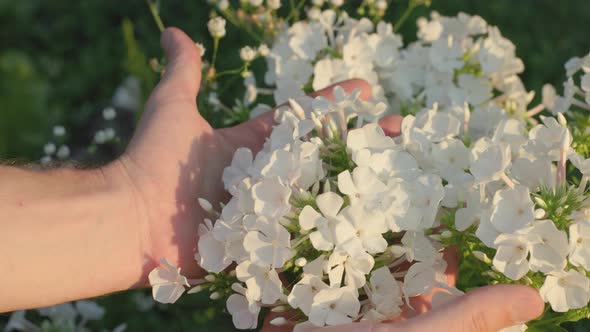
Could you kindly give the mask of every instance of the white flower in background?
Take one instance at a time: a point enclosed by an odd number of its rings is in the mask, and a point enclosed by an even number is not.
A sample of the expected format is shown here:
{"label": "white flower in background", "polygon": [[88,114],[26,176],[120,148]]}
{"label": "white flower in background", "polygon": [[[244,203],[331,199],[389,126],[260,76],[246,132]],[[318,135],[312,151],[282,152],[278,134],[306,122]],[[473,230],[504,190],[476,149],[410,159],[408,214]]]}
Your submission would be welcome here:
{"label": "white flower in background", "polygon": [[231,315],[235,327],[242,330],[255,329],[258,324],[258,316],[260,311],[260,307],[254,306],[254,309],[250,304],[246,297],[240,294],[231,294],[227,300],[226,306],[228,311]]}
{"label": "white flower in background", "polygon": [[569,230],[569,262],[575,266],[581,266],[590,271],[590,224],[586,222],[578,222],[570,225]]}
{"label": "white flower in background", "polygon": [[41,308],[37,310],[40,315],[50,318],[53,322],[65,324],[74,322],[78,314],[73,304],[71,303],[64,303],[62,304],[56,305],[48,307]]}
{"label": "white flower in background", "polygon": [[240,57],[242,61],[246,62],[250,62],[254,60],[257,54],[256,50],[249,46],[244,46],[246,47],[241,48],[239,54],[240,52]]}
{"label": "white flower in background", "polygon": [[221,38],[225,36],[226,35],[226,31],[225,27],[226,23],[225,19],[219,16],[214,18],[210,19],[207,25],[209,32],[213,38]]}
{"label": "white flower in background", "polygon": [[495,241],[495,245],[497,246],[497,250],[493,260],[493,266],[499,271],[512,280],[518,280],[524,276],[529,270],[529,262],[527,259],[529,252],[528,246],[525,238],[523,235],[515,234],[501,234]]}
{"label": "white flower in background", "polygon": [[590,299],[590,280],[584,275],[574,270],[567,271],[554,271],[549,273],[546,278],[545,282],[539,290],[540,294],[544,301],[549,303],[554,312],[566,312],[572,309],[577,309],[587,306]]}
{"label": "white flower in background", "polygon": [[57,151],[56,156],[60,159],[65,159],[69,157],[70,155],[70,148],[66,145],[61,145]]}
{"label": "white flower in background", "polygon": [[61,137],[65,136],[66,132],[66,130],[63,126],[59,125],[53,127],[53,135],[57,137]]}
{"label": "white flower in background", "polygon": [[355,320],[360,310],[360,303],[355,289],[351,287],[344,287],[340,288],[330,288],[322,290],[315,296],[313,302],[309,315],[309,321],[319,327],[327,325],[337,325],[350,323]]}
{"label": "white flower in background", "polygon": [[264,0],[248,0],[248,1],[252,6],[257,7],[261,6],[263,4]]}
{"label": "white flower in background", "polygon": [[463,60],[462,62],[463,51],[460,45],[456,41],[451,34],[445,38],[439,39],[433,42],[429,54],[431,62],[434,68],[442,72],[452,72],[463,67]]}
{"label": "white flower in background", "polygon": [[281,1],[279,0],[267,0],[266,2],[268,7],[273,10],[276,10],[280,8],[281,6]]}
{"label": "white flower in background", "polygon": [[94,302],[90,301],[82,300],[84,301],[78,301],[74,304],[77,311],[83,319],[88,321],[91,320],[101,320],[105,313],[105,309]]}
{"label": "white flower in background", "polygon": [[180,274],[180,269],[172,265],[163,257],[160,262],[161,266],[151,271],[148,277],[150,284],[152,287],[152,295],[155,300],[161,303],[175,303],[184,292],[186,287],[190,286],[186,277]]}
{"label": "white flower in background", "polygon": [[267,267],[262,267],[249,261],[245,261],[237,265],[236,270],[236,276],[240,281],[245,282],[248,294],[250,296],[256,301],[260,301],[265,304],[272,304],[279,300],[282,294],[282,285],[277,272],[275,269]]}
{"label": "white flower in background", "polygon": [[513,189],[504,189],[496,192],[493,199],[493,209],[490,220],[493,225],[501,232],[510,233],[524,228],[528,226],[535,220],[534,213],[534,204],[531,199],[528,187],[518,186]]}
{"label": "white flower in background", "polygon": [[114,108],[109,106],[110,107],[104,108],[102,112],[103,119],[107,121],[113,120],[115,119],[117,114],[115,109]]}
{"label": "white flower in background", "polygon": [[540,271],[544,273],[563,269],[567,263],[566,259],[568,252],[568,235],[563,231],[559,231],[552,220],[541,220],[535,222],[527,233],[527,238],[530,248],[530,268],[534,271]]}
{"label": "white flower in background", "polygon": [[44,145],[44,152],[46,155],[50,155],[54,154],[57,150],[57,148],[55,144],[51,142],[50,142]]}
{"label": "white flower in background", "polygon": [[339,221],[338,214],[344,203],[343,198],[337,194],[332,192],[327,192],[317,196],[316,203],[321,213],[318,213],[315,209],[308,205],[304,207],[299,215],[299,223],[302,230],[307,231],[315,229],[309,236],[312,244],[317,250],[332,250],[335,242],[334,233],[334,228]]}
{"label": "white flower in background", "polygon": [[281,268],[287,260],[291,258],[290,241],[290,234],[277,220],[260,217],[256,221],[255,230],[248,232],[244,238],[243,244],[246,251],[250,253],[250,258],[252,262],[260,266],[269,266],[273,268]]}

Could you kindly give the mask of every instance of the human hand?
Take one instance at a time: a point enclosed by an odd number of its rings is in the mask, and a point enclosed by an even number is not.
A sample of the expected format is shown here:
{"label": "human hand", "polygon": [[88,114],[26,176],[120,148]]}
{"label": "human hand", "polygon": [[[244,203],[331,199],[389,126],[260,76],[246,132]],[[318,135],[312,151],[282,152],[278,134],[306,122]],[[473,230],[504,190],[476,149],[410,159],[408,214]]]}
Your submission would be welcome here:
{"label": "human hand", "polygon": [[[144,113],[137,130],[125,154],[109,167],[117,173],[117,177],[126,179],[132,195],[135,199],[142,245],[139,249],[146,259],[144,266],[144,278],[161,257],[165,257],[173,264],[180,266],[187,275],[195,276],[202,274],[194,260],[194,254],[196,250],[198,224],[207,216],[197,204],[197,198],[201,197],[215,203],[222,201],[226,194],[221,181],[223,169],[229,164],[236,149],[240,147],[248,147],[255,152],[259,150],[272,129],[273,111],[235,127],[214,130],[198,112],[196,104],[196,97],[199,91],[201,75],[201,60],[194,42],[178,29],[169,28],[162,35],[161,42],[169,61],[165,74],[147,102]],[[361,98],[370,98],[370,87],[364,80],[350,80],[338,84],[349,93],[356,89],[362,89]],[[386,132],[394,134],[400,131],[401,118],[397,116],[384,119],[382,123]],[[331,98],[332,88],[327,88],[314,94]]]}
{"label": "human hand", "polygon": [[[544,308],[544,304],[536,290],[530,287],[518,285],[496,285],[483,287],[472,291],[436,309],[412,318],[396,322],[387,322],[377,323],[363,322],[324,328],[305,329],[301,331],[328,332],[332,331],[345,332],[422,332],[430,331],[447,332],[521,332],[520,328],[516,327],[512,330],[502,330],[532,320],[541,315]],[[275,327],[269,324],[267,319],[263,332],[287,332],[292,330],[292,326]]]}

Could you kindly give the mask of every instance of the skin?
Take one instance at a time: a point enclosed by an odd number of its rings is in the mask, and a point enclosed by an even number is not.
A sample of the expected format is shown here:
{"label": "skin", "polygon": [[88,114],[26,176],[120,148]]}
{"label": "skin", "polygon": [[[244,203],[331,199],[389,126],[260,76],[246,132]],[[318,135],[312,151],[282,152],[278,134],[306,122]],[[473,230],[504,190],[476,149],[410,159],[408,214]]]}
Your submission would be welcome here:
{"label": "skin", "polygon": [[[161,43],[170,61],[165,74],[146,104],[144,114],[125,153],[107,166],[93,170],[60,169],[40,171],[0,166],[0,281],[0,312],[37,307],[101,295],[147,285],[147,274],[156,266],[161,257],[182,268],[183,274],[196,278],[205,274],[194,261],[198,225],[207,215],[196,203],[198,197],[206,198],[215,205],[227,198],[220,181],[224,167],[228,165],[236,148],[245,146],[255,151],[259,150],[272,129],[273,116],[269,113],[232,128],[214,130],[199,114],[195,101],[200,86],[201,60],[193,41],[178,29],[170,28],[163,33]],[[375,325],[357,323],[347,327],[338,327],[338,331],[424,331],[434,329],[441,331],[492,331],[534,318],[542,312],[543,304],[536,291],[524,286],[491,286],[475,291],[443,308],[400,322]],[[370,86],[363,80],[349,80],[338,84],[349,93],[360,88],[362,98],[370,98]],[[388,135],[399,135],[401,117],[394,116],[383,119],[380,123]],[[413,305],[419,313],[430,309],[429,296],[412,300]],[[449,284],[455,283],[456,271],[453,255],[449,255]],[[314,94],[331,98],[332,86]],[[266,331],[278,329],[267,325]],[[414,315],[408,311],[406,317]]]}

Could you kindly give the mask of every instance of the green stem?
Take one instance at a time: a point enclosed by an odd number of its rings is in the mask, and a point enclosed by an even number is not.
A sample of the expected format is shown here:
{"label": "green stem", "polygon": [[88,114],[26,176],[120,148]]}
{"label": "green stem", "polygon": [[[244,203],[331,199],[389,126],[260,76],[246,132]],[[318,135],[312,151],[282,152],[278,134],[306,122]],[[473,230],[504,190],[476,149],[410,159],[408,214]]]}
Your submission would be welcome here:
{"label": "green stem", "polygon": [[413,2],[414,1],[410,0],[408,6],[408,7],[404,12],[400,18],[396,23],[393,28],[393,32],[397,32],[399,29],[403,24],[409,17],[413,10],[416,6]]}
{"label": "green stem", "polygon": [[215,78],[219,78],[219,77],[228,75],[237,74],[241,73],[244,69],[244,67],[241,67],[236,69],[230,70],[228,70],[221,72],[215,74]]}
{"label": "green stem", "polygon": [[214,47],[212,59],[211,66],[213,68],[215,68],[216,58],[217,60],[217,54],[219,46],[219,37],[214,37]]}
{"label": "green stem", "polygon": [[162,32],[164,31],[165,27],[160,16],[158,6],[156,1],[150,0],[146,0],[147,3],[149,7],[153,18],[161,33]]}

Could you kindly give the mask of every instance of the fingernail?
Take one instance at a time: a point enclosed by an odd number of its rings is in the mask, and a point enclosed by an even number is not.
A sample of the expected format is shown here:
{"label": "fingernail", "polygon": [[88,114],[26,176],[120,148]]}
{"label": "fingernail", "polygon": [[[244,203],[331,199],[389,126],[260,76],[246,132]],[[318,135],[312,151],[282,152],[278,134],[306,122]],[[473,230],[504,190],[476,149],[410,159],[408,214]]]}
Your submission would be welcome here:
{"label": "fingernail", "polygon": [[543,313],[544,309],[544,303],[536,289],[529,287],[524,287],[518,290],[519,296],[513,298],[513,302],[511,306],[512,320],[517,324],[522,324],[535,319]]}

